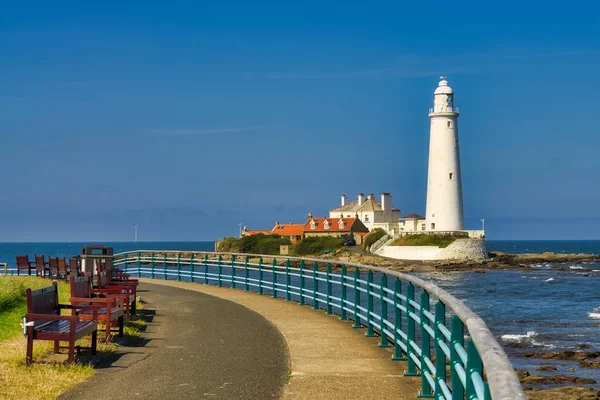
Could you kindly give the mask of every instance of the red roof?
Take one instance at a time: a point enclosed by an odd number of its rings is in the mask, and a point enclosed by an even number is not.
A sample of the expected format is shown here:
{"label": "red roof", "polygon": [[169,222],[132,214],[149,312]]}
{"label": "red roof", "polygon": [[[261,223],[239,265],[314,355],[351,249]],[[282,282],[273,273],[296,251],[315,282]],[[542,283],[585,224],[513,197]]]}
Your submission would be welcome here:
{"label": "red roof", "polygon": [[297,224],[291,223],[289,224],[278,224],[272,229],[271,233],[276,234],[283,236],[297,236],[302,235],[304,226],[303,224]]}
{"label": "red roof", "polygon": [[[340,218],[311,218],[304,226],[304,232],[312,232],[319,231],[323,232],[338,231],[344,231],[349,232],[356,218],[342,218],[343,223],[343,227],[340,227]],[[326,227],[325,221],[327,221],[329,226],[326,230],[325,225]],[[311,229],[312,223],[314,221],[314,228]]]}

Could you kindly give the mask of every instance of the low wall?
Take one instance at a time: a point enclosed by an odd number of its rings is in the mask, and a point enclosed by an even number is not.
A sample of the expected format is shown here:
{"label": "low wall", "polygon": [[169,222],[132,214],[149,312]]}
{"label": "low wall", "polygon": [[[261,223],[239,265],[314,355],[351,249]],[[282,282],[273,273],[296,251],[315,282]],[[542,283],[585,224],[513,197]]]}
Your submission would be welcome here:
{"label": "low wall", "polygon": [[480,260],[488,258],[488,254],[485,239],[458,239],[445,248],[441,248],[437,246],[384,246],[377,250],[376,254],[386,257],[405,260],[435,260],[458,259]]}

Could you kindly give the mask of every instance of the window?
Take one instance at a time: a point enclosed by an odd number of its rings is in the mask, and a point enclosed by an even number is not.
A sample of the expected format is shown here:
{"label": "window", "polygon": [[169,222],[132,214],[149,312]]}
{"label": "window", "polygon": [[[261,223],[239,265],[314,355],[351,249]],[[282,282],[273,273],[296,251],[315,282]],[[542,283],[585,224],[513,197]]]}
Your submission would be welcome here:
{"label": "window", "polygon": [[449,179],[452,180],[453,180],[453,173],[449,173]]}
{"label": "window", "polygon": [[329,229],[329,223],[326,219],[324,222],[324,229]]}
{"label": "window", "polygon": [[421,230],[426,230],[426,224],[422,224],[421,228],[423,229]]}
{"label": "window", "polygon": [[338,223],[339,224],[339,228],[342,229],[344,229],[345,225],[343,220],[341,218]]}
{"label": "window", "polygon": [[431,223],[431,230],[435,230],[435,223]]}
{"label": "window", "polygon": [[447,127],[450,128],[452,127],[452,125],[451,121],[447,121]]}
{"label": "window", "polygon": [[316,228],[316,224],[315,224],[314,220],[311,220],[310,225],[310,229],[313,230]]}
{"label": "window", "polygon": [[365,222],[369,222],[369,215],[368,214],[364,216],[364,220]]}

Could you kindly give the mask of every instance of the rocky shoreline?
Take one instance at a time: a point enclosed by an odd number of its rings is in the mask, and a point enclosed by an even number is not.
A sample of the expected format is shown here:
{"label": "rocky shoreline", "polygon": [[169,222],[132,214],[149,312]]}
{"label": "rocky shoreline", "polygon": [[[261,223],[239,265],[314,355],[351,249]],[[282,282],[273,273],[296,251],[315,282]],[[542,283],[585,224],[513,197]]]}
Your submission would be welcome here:
{"label": "rocky shoreline", "polygon": [[[340,251],[321,256],[320,258],[371,265],[390,269],[401,272],[472,271],[519,269],[530,269],[532,265],[555,264],[583,264],[578,271],[582,273],[591,272],[591,268],[585,268],[585,264],[600,263],[600,255],[594,254],[564,254],[548,253],[526,254],[513,254],[498,252],[490,252],[490,259],[478,261],[465,260],[425,261],[403,260],[397,260],[369,254],[344,251]],[[554,268],[569,270],[569,265]]]}

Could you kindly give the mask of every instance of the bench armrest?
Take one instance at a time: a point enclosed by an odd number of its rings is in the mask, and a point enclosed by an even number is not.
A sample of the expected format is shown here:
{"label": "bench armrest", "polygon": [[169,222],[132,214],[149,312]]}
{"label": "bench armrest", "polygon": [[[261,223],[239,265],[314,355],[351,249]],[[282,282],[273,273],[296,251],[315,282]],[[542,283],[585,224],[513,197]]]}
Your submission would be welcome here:
{"label": "bench armrest", "polygon": [[98,320],[98,314],[100,310],[103,307],[96,305],[64,305],[60,304],[61,308],[71,309],[73,313],[72,315],[76,315],[77,310],[92,310],[93,312],[93,318],[94,320]]}
{"label": "bench armrest", "polygon": [[[72,297],[68,300],[72,303],[96,303],[104,305],[108,307],[109,307],[114,303],[114,299],[110,298],[86,298]],[[77,304],[76,307],[80,307]]]}
{"label": "bench armrest", "polygon": [[79,317],[77,316],[66,316],[62,315],[44,314],[31,313],[27,313],[25,316],[28,321],[33,320],[60,320],[79,321]]}

